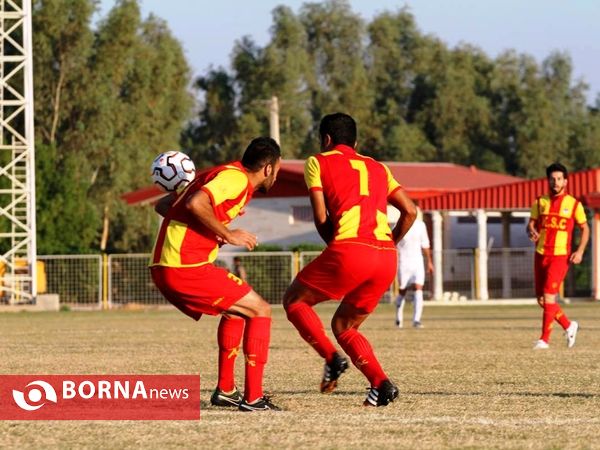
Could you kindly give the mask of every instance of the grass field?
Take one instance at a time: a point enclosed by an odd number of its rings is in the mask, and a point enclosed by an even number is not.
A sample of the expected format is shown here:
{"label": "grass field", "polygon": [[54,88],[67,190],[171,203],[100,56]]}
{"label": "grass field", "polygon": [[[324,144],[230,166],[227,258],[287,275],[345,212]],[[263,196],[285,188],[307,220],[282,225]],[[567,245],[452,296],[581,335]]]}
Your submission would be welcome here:
{"label": "grass field", "polygon": [[[270,358],[264,385],[285,412],[246,413],[209,407],[208,401],[216,379],[216,318],[205,317],[197,323],[175,311],[74,312],[0,314],[0,355],[3,374],[201,374],[202,412],[201,421],[142,421],[0,422],[0,448],[175,448],[424,448],[600,448],[600,304],[580,303],[564,307],[567,313],[582,324],[576,347],[567,350],[561,329],[555,327],[549,351],[532,351],[533,342],[538,338],[541,313],[537,306],[502,306],[426,307],[423,330],[393,328],[393,305],[381,305],[363,327],[386,370],[400,388],[400,397],[387,408],[362,408],[368,384],[354,367],[343,375],[338,391],[328,396],[317,393],[323,363],[286,321],[283,309],[275,306]],[[333,308],[331,303],[318,309],[328,324]],[[243,385],[243,364],[240,358],[238,384]]]}

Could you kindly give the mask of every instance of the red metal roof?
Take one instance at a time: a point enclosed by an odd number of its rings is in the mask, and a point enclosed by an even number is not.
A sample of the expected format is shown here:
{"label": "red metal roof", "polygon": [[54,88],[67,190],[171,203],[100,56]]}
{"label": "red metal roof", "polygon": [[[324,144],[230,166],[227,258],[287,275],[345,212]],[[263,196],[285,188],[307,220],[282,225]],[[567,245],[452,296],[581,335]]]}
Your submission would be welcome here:
{"label": "red metal roof", "polygon": [[[399,181],[411,197],[416,200],[449,192],[497,185],[522,181],[522,178],[512,176],[479,169],[474,166],[465,166],[449,163],[433,163],[399,162],[389,161],[385,163],[390,169],[395,179]],[[289,174],[289,181],[297,181],[303,184],[300,194],[295,193],[293,196],[308,194],[303,181],[304,160],[284,160],[280,174],[281,181],[286,181],[285,174]],[[268,195],[270,197],[291,196],[284,194],[290,189],[283,183],[279,181]]]}
{"label": "red metal roof", "polygon": [[[410,197],[420,201],[425,198],[442,194],[487,186],[499,185],[521,181],[520,178],[479,169],[473,166],[467,167],[449,163],[417,163],[385,162],[394,176],[404,187]],[[255,197],[292,197],[308,195],[304,180],[304,160],[284,160],[275,185],[266,195],[257,193]],[[122,195],[122,199],[130,205],[153,203],[165,194],[153,185]]]}
{"label": "red metal roof", "polygon": [[[546,178],[525,181],[443,194],[427,198],[419,202],[419,206],[424,210],[466,210],[481,209],[498,210],[529,209],[535,198],[549,191]],[[600,207],[600,168],[596,168],[569,174],[567,190],[570,194],[578,198],[588,207]]]}

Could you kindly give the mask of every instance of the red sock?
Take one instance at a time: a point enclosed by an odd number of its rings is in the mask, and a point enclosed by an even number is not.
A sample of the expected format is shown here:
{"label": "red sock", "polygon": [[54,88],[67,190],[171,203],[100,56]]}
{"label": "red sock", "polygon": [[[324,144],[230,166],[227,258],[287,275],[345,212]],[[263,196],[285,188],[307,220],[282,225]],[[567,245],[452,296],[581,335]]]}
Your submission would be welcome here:
{"label": "red sock", "polygon": [[566,330],[569,326],[571,323],[558,304],[556,304],[557,308],[557,310],[555,316],[555,320],[560,324],[562,328]]}
{"label": "red sock", "polygon": [[246,325],[243,344],[246,361],[245,368],[245,387],[244,398],[250,403],[264,396],[262,387],[264,367],[267,361],[270,338],[271,317],[255,317],[246,320]]}
{"label": "red sock", "polygon": [[236,358],[239,353],[242,336],[244,328],[245,320],[238,318],[233,318],[222,315],[218,329],[217,338],[219,349],[218,378],[217,388],[225,392],[230,392],[235,388],[234,371]]}
{"label": "red sock", "polygon": [[353,328],[350,328],[337,336],[337,340],[342,348],[351,359],[353,363],[365,376],[369,381],[372,387],[379,387],[381,382],[388,378],[383,370],[376,357],[371,346],[366,337]]}
{"label": "red sock", "polygon": [[298,302],[289,306],[286,311],[288,320],[297,328],[302,338],[312,346],[318,353],[322,357],[327,361],[330,361],[336,351],[335,347],[331,341],[326,335],[323,324],[316,312],[306,303]]}
{"label": "red sock", "polygon": [[558,304],[554,303],[545,303],[543,307],[542,336],[539,338],[547,343],[549,339],[552,328],[553,322],[556,316],[557,312],[559,308]]}

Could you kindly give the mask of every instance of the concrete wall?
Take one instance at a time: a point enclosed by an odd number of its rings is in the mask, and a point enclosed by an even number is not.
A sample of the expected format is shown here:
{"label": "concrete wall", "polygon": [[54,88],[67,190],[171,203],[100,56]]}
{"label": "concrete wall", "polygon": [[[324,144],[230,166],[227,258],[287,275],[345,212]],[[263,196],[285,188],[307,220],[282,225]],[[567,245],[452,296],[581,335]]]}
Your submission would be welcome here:
{"label": "concrete wall", "polygon": [[308,197],[287,197],[267,199],[263,198],[254,199],[247,205],[245,214],[237,218],[230,226],[234,228],[243,228],[258,235],[259,243],[277,244],[286,247],[293,244],[306,243],[324,244],[316,231],[312,218],[306,221],[294,221],[292,217],[292,206],[310,207],[310,201]]}

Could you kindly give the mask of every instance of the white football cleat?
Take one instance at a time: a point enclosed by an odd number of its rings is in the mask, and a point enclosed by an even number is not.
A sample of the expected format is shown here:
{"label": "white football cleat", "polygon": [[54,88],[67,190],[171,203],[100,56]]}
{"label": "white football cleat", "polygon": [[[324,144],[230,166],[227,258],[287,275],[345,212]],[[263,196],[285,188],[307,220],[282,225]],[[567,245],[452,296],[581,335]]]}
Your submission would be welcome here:
{"label": "white football cleat", "polygon": [[543,340],[541,339],[539,340],[538,340],[533,348],[534,350],[547,349],[549,348],[549,344]]}
{"label": "white football cleat", "polygon": [[572,348],[575,344],[577,334],[579,326],[577,321],[571,321],[571,322],[570,326],[566,329],[565,333],[567,342],[567,346],[568,348]]}

